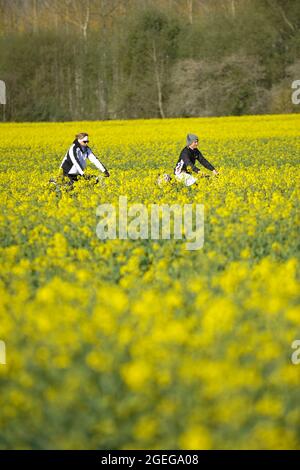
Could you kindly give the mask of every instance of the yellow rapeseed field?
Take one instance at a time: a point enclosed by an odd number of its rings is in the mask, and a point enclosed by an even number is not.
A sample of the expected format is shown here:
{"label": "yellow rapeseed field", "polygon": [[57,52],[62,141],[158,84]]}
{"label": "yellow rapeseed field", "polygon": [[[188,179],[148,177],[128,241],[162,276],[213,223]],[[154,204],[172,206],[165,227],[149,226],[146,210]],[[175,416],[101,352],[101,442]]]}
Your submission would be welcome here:
{"label": "yellow rapeseed field", "polygon": [[[293,340],[300,339],[299,272],[300,115],[135,121],[20,124],[0,124],[1,277],[0,286],[0,339],[6,345],[6,364],[0,364],[0,448],[31,449],[293,449],[300,448],[300,367],[291,362]],[[199,203],[205,206],[205,243],[201,250],[187,251],[183,240],[98,240],[96,208],[102,202],[117,204],[120,195],[127,196],[129,203]],[[82,131],[89,133],[91,147],[112,174],[95,186],[92,181],[79,180],[73,191],[49,184],[49,178],[57,176],[59,165],[75,134]],[[197,187],[186,188],[174,181],[161,187],[156,184],[159,173],[171,174],[189,131],[199,135],[199,148],[220,173],[219,178],[201,179]],[[88,173],[97,175],[98,171],[90,164]]]}

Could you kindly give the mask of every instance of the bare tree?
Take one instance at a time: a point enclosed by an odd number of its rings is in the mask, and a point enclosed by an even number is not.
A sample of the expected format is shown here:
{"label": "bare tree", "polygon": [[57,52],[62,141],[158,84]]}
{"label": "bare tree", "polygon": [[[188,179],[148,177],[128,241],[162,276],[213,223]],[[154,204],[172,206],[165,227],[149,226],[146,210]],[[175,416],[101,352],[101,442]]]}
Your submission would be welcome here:
{"label": "bare tree", "polygon": [[296,29],[295,27],[287,17],[283,7],[275,0],[266,0],[267,4],[272,8],[275,13],[279,14],[285,23],[289,28],[290,30],[294,32]]}
{"label": "bare tree", "polygon": [[187,4],[188,16],[190,24],[194,23],[193,22],[193,0],[187,0]]}
{"label": "bare tree", "polygon": [[160,77],[159,64],[157,57],[156,46],[155,39],[153,39],[152,44],[152,56],[154,68],[157,91],[158,101],[158,106],[161,117],[161,118],[165,118],[165,115],[163,107],[162,94],[162,86]]}
{"label": "bare tree", "polygon": [[230,0],[231,8],[232,16],[235,17],[236,15],[236,9],[235,0]]}
{"label": "bare tree", "polygon": [[45,0],[45,7],[54,14],[59,15],[60,19],[68,25],[73,25],[81,31],[82,36],[85,42],[87,39],[87,34],[90,22],[91,10],[91,0],[60,0],[59,2],[55,1]]}

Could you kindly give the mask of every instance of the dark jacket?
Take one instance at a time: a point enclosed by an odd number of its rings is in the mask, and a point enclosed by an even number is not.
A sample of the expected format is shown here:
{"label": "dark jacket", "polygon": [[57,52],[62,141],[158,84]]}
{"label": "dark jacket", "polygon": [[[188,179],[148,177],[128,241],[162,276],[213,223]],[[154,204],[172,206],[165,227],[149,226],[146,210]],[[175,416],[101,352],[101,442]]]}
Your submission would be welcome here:
{"label": "dark jacket", "polygon": [[187,167],[191,167],[192,170],[197,173],[201,170],[195,166],[196,160],[207,169],[212,171],[215,169],[204,157],[201,152],[197,149],[190,149],[189,147],[185,147],[181,152],[178,161],[174,170],[174,174],[179,174],[182,172],[189,172]]}

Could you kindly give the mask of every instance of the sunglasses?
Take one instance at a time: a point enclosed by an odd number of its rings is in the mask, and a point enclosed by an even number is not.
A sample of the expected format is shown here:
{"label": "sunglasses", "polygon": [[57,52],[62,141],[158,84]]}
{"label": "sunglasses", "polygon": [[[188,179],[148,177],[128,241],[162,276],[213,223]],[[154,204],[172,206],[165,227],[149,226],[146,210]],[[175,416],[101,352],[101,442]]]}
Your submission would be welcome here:
{"label": "sunglasses", "polygon": [[89,143],[89,140],[84,140],[81,142],[85,143]]}

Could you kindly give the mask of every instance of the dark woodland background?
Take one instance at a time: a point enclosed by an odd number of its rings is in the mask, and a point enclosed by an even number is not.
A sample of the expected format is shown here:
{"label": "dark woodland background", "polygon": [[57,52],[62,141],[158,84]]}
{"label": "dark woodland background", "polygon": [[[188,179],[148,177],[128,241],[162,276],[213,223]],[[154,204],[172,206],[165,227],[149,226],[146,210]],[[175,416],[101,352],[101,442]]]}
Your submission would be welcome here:
{"label": "dark woodland background", "polygon": [[300,78],[300,0],[0,0],[0,79],[6,81],[7,97],[4,119],[10,121],[42,121],[90,120],[190,116],[209,116],[299,112],[300,106],[292,105],[292,81]]}

